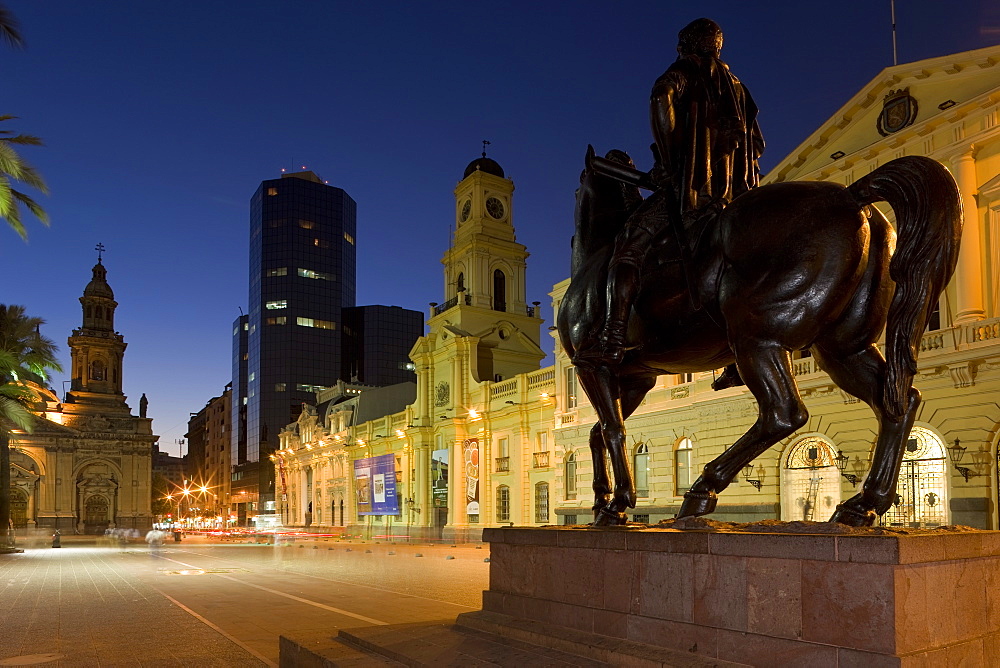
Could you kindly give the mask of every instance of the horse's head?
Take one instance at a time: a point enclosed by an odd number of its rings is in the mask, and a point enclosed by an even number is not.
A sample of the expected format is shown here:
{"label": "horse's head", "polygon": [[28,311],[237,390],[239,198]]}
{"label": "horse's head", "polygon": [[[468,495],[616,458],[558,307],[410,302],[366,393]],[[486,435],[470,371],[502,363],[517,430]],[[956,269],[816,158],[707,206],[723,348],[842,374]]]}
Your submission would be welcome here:
{"label": "horse's head", "polygon": [[[580,178],[580,185],[576,193],[575,232],[573,246],[574,268],[593,253],[603,250],[609,252],[618,233],[623,227],[628,216],[642,200],[637,188],[598,173],[592,168],[592,159],[595,154],[593,147],[588,145],[584,169]],[[634,164],[626,152],[614,148],[606,154],[606,159],[634,168]]]}

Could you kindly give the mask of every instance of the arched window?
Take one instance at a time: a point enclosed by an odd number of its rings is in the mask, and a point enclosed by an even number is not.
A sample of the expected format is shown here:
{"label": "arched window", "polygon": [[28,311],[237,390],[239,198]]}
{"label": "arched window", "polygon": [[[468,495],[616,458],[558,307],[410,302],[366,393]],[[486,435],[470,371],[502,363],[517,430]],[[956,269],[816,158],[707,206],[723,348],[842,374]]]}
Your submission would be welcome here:
{"label": "arched window", "polygon": [[898,479],[895,503],[880,519],[880,524],[890,526],[917,527],[933,527],[948,524],[948,491],[946,483],[947,465],[944,443],[938,435],[926,427],[913,426],[904,449],[903,460]]}
{"label": "arched window", "polygon": [[106,364],[101,360],[94,360],[90,366],[90,376],[91,380],[102,381],[106,379]]}
{"label": "arched window", "polygon": [[506,311],[506,278],[502,270],[496,269],[493,275],[493,310],[504,312]]}
{"label": "arched window", "polygon": [[540,523],[544,523],[549,521],[549,485],[545,482],[540,482],[535,485],[535,522]]}
{"label": "arched window", "polygon": [[577,463],[575,457],[575,453],[571,452],[566,457],[564,462],[565,496],[566,500],[572,500],[576,499],[577,491]]}
{"label": "arched window", "polygon": [[825,521],[830,517],[841,499],[841,476],[836,464],[837,451],[833,444],[822,436],[815,435],[802,438],[790,447],[782,474],[781,492],[782,496],[781,519],[786,520]]}
{"label": "arched window", "polygon": [[510,521],[510,490],[508,486],[504,485],[500,485],[497,489],[496,496],[496,518],[498,523]]}
{"label": "arched window", "polygon": [[634,461],[634,470],[636,493],[638,497],[649,497],[649,466],[650,464],[648,443],[644,442],[640,442],[635,448]]}
{"label": "arched window", "polygon": [[678,441],[674,453],[674,462],[675,496],[681,496],[688,490],[693,482],[692,469],[692,457],[693,445],[691,440],[685,437]]}
{"label": "arched window", "polygon": [[465,290],[464,272],[460,272],[457,277],[456,282],[456,290],[460,292]]}

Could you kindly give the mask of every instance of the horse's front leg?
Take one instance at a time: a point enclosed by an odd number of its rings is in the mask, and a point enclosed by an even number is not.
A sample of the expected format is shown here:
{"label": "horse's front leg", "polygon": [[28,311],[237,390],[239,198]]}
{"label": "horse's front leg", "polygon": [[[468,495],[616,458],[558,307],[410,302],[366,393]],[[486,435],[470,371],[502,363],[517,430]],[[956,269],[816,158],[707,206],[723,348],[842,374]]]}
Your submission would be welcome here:
{"label": "horse's front leg", "polygon": [[596,423],[591,430],[589,444],[591,451],[594,472],[593,489],[595,496],[594,504],[592,508],[595,521],[599,518],[601,509],[609,503],[612,491],[606,463],[606,448],[600,423]]}
{"label": "horse's front leg", "polygon": [[[578,365],[578,378],[598,416],[599,422],[595,427],[599,432],[605,448],[610,456],[615,483],[612,498],[595,512],[594,526],[622,525],[627,522],[625,509],[635,506],[635,490],[631,471],[626,453],[624,420],[621,413],[618,376],[606,367],[586,365]],[[607,473],[603,453],[600,458],[600,468],[595,467],[594,496],[608,493]],[[595,466],[598,458],[595,452],[594,456]],[[595,442],[592,438],[592,449]]]}

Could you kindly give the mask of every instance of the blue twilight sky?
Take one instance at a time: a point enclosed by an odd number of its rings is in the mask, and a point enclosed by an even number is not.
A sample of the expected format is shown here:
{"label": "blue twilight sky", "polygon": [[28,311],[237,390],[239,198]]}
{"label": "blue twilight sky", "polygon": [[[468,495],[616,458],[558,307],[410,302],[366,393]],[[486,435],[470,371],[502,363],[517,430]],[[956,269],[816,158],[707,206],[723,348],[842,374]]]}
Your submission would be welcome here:
{"label": "blue twilight sky", "polygon": [[[384,2],[185,0],[1,0],[18,17],[28,48],[19,52],[0,46],[1,112],[21,117],[3,126],[42,137],[47,146],[21,152],[46,177],[52,193],[41,199],[53,222],[48,230],[29,218],[30,242],[25,244],[6,228],[0,229],[0,258],[6,274],[0,302],[21,304],[48,322],[44,332],[61,344],[80,322],[79,298],[102,241],[109,280],[119,302],[117,326],[126,339],[125,390],[134,412],[144,391],[163,448],[175,453],[189,416],[230,381],[231,322],[247,306],[248,200],[260,181],[305,165],[358,201],[358,304],[397,305],[426,312],[428,301],[443,301],[442,257],[454,218],[453,189],[484,140],[516,185],[513,213],[518,239],[529,248],[528,301],[542,301],[547,325],[551,323],[550,286],[568,276],[573,197],[586,146],[627,149],[642,169],[650,167],[647,104],[651,83],[675,58],[676,34],[687,22],[704,15],[719,20],[727,36],[722,56],[749,87],[761,109],[760,122],[768,145],[762,165],[767,171],[892,60],[889,0],[656,2]],[[1000,43],[1000,9],[993,0],[897,0],[898,61],[906,62]]]}

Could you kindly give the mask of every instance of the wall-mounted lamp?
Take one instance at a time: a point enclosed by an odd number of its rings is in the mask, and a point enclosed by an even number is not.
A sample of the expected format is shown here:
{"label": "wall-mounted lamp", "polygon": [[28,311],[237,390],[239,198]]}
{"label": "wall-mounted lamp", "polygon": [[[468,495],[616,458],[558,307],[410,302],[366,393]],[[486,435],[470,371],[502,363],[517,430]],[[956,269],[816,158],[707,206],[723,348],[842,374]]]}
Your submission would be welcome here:
{"label": "wall-mounted lamp", "polygon": [[838,468],[842,476],[855,487],[860,481],[860,477],[856,475],[845,473],[847,465],[850,461],[850,457],[846,455],[840,450],[838,448],[838,453],[835,459]]}
{"label": "wall-mounted lamp", "polygon": [[947,448],[950,460],[958,472],[962,475],[967,483],[970,478],[979,474],[966,467],[960,465],[967,448],[960,446],[960,439],[956,438],[953,445]]}
{"label": "wall-mounted lamp", "polygon": [[754,476],[754,464],[751,462],[746,465],[743,470],[742,473],[746,481],[756,488],[758,492],[761,491],[762,486],[762,482],[759,477],[755,479],[750,476]]}

